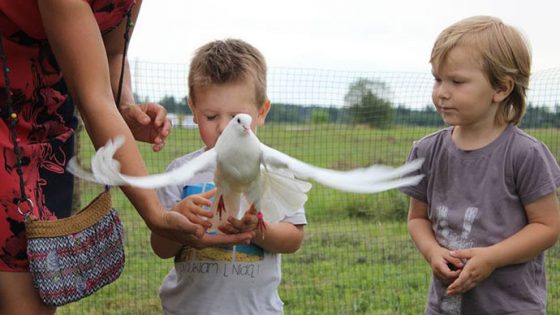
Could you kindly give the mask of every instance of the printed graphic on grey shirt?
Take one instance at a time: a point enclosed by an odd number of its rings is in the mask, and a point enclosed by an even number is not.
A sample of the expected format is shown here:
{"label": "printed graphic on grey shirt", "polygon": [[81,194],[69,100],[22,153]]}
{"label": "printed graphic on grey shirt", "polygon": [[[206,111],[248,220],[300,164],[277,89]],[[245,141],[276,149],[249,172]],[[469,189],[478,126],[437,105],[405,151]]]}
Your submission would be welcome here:
{"label": "printed graphic on grey shirt", "polygon": [[[474,246],[472,239],[469,237],[472,230],[472,227],[478,213],[478,208],[474,207],[468,207],[464,216],[462,231],[460,235],[453,232],[449,227],[448,217],[449,211],[448,207],[442,205],[437,208],[437,218],[436,237],[439,244],[446,248],[453,250],[470,248]],[[441,309],[444,315],[461,315],[461,305],[462,295],[456,295],[452,296],[446,295],[443,299],[441,305]]]}

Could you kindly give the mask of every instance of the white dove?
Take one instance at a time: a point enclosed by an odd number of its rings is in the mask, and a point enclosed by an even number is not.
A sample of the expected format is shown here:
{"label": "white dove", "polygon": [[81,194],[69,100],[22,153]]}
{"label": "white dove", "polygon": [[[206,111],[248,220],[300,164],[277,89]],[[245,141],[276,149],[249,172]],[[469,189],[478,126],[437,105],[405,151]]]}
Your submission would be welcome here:
{"label": "white dove", "polygon": [[339,171],[312,166],[262,144],[250,128],[252,119],[248,114],[237,114],[228,124],[216,142],[215,147],[206,151],[188,163],[169,172],[140,177],[121,174],[119,162],[113,159],[113,155],[124,142],[124,138],[120,137],[114,139],[98,150],[92,158],[90,174],[79,166],[74,158],[69,161],[68,170],[75,175],[84,179],[102,184],[119,186],[127,185],[145,188],[156,188],[185,182],[199,172],[209,169],[215,169],[215,182],[217,189],[212,209],[222,216],[223,211],[238,219],[244,214],[239,212],[241,196],[245,197],[247,202],[254,205],[266,222],[276,222],[302,208],[307,199],[306,193],[311,189],[311,184],[305,180],[312,179],[326,186],[347,192],[366,193],[374,193],[404,186],[416,185],[424,175],[402,177],[422,166],[422,160],[416,160],[397,168],[378,165],[346,171]]}

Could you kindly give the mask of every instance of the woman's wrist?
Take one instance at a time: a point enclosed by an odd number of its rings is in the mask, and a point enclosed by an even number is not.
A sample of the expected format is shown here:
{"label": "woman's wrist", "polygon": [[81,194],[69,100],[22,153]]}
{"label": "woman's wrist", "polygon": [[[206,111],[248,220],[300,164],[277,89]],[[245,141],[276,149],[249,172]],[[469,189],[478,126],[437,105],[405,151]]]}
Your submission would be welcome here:
{"label": "woman's wrist", "polygon": [[122,187],[122,189],[149,229],[153,231],[161,228],[167,226],[167,219],[165,213],[166,213],[157,196],[153,190],[137,189],[139,188]]}

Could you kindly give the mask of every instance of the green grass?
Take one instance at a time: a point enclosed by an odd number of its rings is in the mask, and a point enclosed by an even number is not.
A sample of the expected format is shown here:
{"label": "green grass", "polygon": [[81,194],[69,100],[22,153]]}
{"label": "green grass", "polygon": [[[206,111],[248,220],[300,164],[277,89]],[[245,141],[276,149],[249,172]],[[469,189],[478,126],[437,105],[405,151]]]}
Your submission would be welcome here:
{"label": "green grass", "polygon": [[[302,247],[296,254],[283,256],[283,278],[279,294],[285,302],[285,314],[423,314],[431,270],[413,245],[406,229],[406,198],[396,190],[372,195],[345,194],[315,184],[305,208],[309,223],[306,229],[306,238]],[[305,126],[268,125],[259,130],[259,136],[264,143],[305,161],[319,166],[346,169],[374,163],[397,165],[404,161],[413,141],[435,130],[426,128],[400,128],[383,131],[335,125]],[[114,200],[126,228],[126,267],[120,279],[93,296],[59,309],[58,314],[161,314],[158,295],[159,284],[172,265],[172,260],[160,260],[152,254],[149,244],[149,232],[144,223],[120,192],[115,191]],[[141,149],[152,172],[161,172],[171,160],[201,146],[196,130],[177,129],[173,132],[163,153],[152,154],[149,146],[142,145]],[[560,244],[547,251],[547,262],[549,301],[548,314],[560,315]],[[546,143],[555,156],[560,156],[560,132],[552,129],[529,130],[529,132]],[[84,203],[93,198],[100,187],[83,183],[84,194],[82,198]],[[84,162],[91,152],[84,152]],[[84,139],[84,149],[90,145]]]}

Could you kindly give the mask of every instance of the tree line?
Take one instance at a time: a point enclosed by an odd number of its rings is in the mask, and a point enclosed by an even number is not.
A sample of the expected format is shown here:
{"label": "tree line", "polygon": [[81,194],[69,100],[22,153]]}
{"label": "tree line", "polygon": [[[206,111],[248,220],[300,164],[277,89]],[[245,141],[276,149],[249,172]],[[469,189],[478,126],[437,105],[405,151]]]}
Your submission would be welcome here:
{"label": "tree line", "polygon": [[[373,128],[389,128],[399,125],[434,127],[439,127],[444,124],[432,105],[428,105],[420,109],[411,108],[403,104],[394,106],[387,101],[372,94],[366,94],[362,101],[348,107],[327,107],[319,105],[298,105],[282,103],[273,103],[266,122],[302,124],[316,123],[335,123],[368,125]],[[547,106],[535,106],[529,103],[524,117],[521,124],[522,128],[560,128],[560,104],[556,105],[554,110]],[[172,96],[165,96],[158,103],[164,106],[168,112],[180,115],[192,115],[191,111],[187,105],[186,98],[178,100]]]}
{"label": "tree line", "polygon": [[[320,104],[301,105],[281,103],[273,103],[267,118],[267,122],[302,124],[315,123],[337,123],[357,125],[365,125],[375,128],[384,129],[400,125],[439,127],[444,125],[442,120],[432,104],[428,104],[423,108],[413,108],[405,104],[392,104],[393,93],[389,85],[382,81],[366,78],[358,78],[350,84],[344,98],[344,103],[343,107],[324,106]],[[560,104],[555,104],[554,110],[548,106],[536,106],[529,103],[524,117],[520,126],[526,128],[560,128]],[[173,96],[165,96],[158,102],[165,107],[169,113],[174,113],[180,115],[188,115],[192,114],[187,104],[187,96],[178,100]]]}

